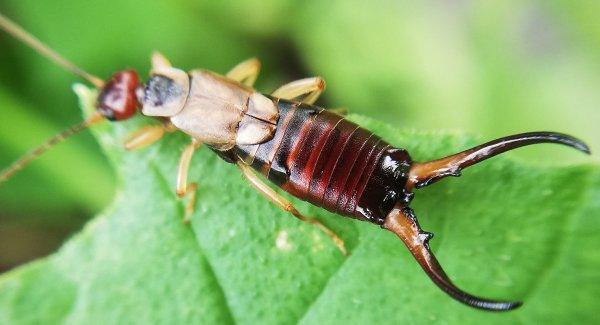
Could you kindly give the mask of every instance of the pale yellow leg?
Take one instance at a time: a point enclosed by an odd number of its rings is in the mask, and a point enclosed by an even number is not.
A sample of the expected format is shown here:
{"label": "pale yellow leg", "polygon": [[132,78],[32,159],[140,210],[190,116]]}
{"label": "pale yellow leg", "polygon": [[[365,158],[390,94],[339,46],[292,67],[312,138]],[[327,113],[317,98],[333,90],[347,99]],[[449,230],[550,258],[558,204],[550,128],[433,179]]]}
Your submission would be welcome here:
{"label": "pale yellow leg", "polygon": [[193,137],[191,143],[186,146],[180,158],[177,176],[176,187],[176,193],[181,198],[188,196],[188,201],[185,207],[185,213],[183,221],[185,223],[189,222],[193,213],[196,202],[197,183],[187,183],[188,173],[191,160],[195,151],[200,147],[201,143],[195,139]]}
{"label": "pale yellow leg", "polygon": [[343,240],[331,230],[314,218],[304,216],[287,200],[276,192],[266,184],[254,173],[250,167],[239,161],[237,164],[248,181],[262,194],[270,201],[290,213],[295,217],[302,221],[310,223],[318,228],[329,237],[330,237],[337,247],[344,255],[348,254]]}
{"label": "pale yellow leg", "polygon": [[161,53],[157,51],[152,52],[151,60],[151,64],[152,68],[151,73],[157,70],[159,70],[172,67],[172,65],[170,61]]}
{"label": "pale yellow leg", "polygon": [[188,224],[191,220],[191,218],[195,210],[195,206],[197,201],[197,194],[198,184],[194,182],[195,183],[189,183],[186,187],[186,191],[188,200],[186,204],[185,203],[184,217],[182,221],[184,224]]}
{"label": "pale yellow leg", "polygon": [[[302,103],[310,104],[313,105],[325,89],[325,83],[323,79],[319,77],[313,77],[304,79],[297,80],[284,85],[279,88],[272,93],[272,96],[287,100],[300,99]],[[327,110],[340,115],[348,115],[348,109],[342,107],[340,108],[331,108]]]}
{"label": "pale yellow leg", "polygon": [[260,69],[261,64],[259,60],[255,58],[252,58],[247,60],[240,63],[230,70],[226,75],[227,78],[234,80],[243,84],[247,86],[252,87],[258,76]]}
{"label": "pale yellow leg", "polygon": [[326,109],[329,111],[335,113],[339,115],[343,115],[344,116],[348,114],[348,109],[344,107],[337,107],[339,108],[334,108]]}
{"label": "pale yellow leg", "polygon": [[161,125],[151,125],[145,126],[139,129],[128,136],[124,143],[124,147],[128,150],[136,150],[150,145],[156,142],[162,138],[165,133],[169,133],[174,131],[175,127],[169,122]]}
{"label": "pale yellow leg", "polygon": [[308,104],[314,104],[324,90],[325,88],[325,81],[319,77],[312,77],[293,81],[280,87],[272,93],[272,96],[283,99],[290,100],[296,99],[302,97],[301,102]]}

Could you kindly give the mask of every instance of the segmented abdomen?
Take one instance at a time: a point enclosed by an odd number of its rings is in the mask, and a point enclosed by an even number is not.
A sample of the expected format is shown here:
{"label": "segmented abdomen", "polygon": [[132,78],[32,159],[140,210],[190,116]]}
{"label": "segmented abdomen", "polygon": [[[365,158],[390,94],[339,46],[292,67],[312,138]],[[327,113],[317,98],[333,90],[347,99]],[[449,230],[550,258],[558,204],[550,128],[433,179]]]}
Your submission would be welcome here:
{"label": "segmented abdomen", "polygon": [[397,199],[401,198],[406,175],[393,162],[410,160],[405,151],[393,148],[379,137],[338,115],[314,106],[278,100],[280,114],[275,135],[270,141],[259,145],[238,146],[233,149],[238,157],[280,187],[295,196],[336,213],[360,219],[381,223]]}

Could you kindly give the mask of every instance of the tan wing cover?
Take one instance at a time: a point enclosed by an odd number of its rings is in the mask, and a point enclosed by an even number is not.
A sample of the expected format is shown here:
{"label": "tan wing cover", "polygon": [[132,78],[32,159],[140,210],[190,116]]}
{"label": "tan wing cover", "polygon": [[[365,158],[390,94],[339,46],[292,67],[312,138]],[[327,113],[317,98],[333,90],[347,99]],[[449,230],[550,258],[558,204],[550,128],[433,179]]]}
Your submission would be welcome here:
{"label": "tan wing cover", "polygon": [[226,150],[232,148],[236,143],[243,144],[256,144],[264,142],[270,139],[274,133],[277,120],[279,116],[277,108],[273,101],[250,88],[246,87],[227,78],[211,72],[202,70],[195,70],[190,72],[190,91],[185,107],[176,115],[171,118],[172,123],[180,129],[196,138],[200,141],[220,150]]}

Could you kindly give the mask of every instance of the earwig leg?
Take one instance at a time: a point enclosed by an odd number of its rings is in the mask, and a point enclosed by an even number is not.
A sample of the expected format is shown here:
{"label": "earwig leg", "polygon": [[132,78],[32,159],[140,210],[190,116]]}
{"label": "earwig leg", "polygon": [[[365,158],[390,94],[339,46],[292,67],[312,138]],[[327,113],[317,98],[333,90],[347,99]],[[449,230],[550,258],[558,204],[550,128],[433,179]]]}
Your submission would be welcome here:
{"label": "earwig leg", "polygon": [[319,77],[312,77],[293,81],[280,87],[274,91],[271,95],[278,98],[290,100],[303,97],[301,102],[308,104],[313,104],[319,97],[325,88],[325,81]]}
{"label": "earwig leg", "polygon": [[150,145],[156,142],[162,138],[165,132],[163,126],[150,125],[152,126],[144,126],[128,136],[124,143],[124,147],[128,150],[136,150]]}
{"label": "earwig leg", "polygon": [[[311,104],[315,103],[325,89],[325,81],[320,77],[313,77],[304,79],[297,80],[284,85],[275,90],[271,95],[282,99],[290,100],[303,97],[301,100],[302,103]],[[340,108],[332,108],[327,110],[336,114],[343,115],[348,115],[348,109],[343,107]]]}
{"label": "earwig leg", "polygon": [[176,193],[180,198],[186,195],[187,188],[187,180],[190,163],[194,153],[194,152],[200,147],[201,143],[193,137],[191,143],[186,146],[180,158],[177,176],[176,187]]}
{"label": "earwig leg", "polygon": [[450,296],[460,302],[473,307],[486,310],[497,311],[511,310],[520,306],[521,302],[508,302],[486,299],[474,296],[463,291],[456,287],[447,276],[428,246],[428,242],[433,236],[431,233],[425,232],[421,229],[415,215],[411,209],[400,204],[397,204],[387,217],[383,225],[384,228],[394,233],[402,240],[414,257],[434,283]]}
{"label": "earwig leg", "polygon": [[170,61],[161,53],[157,51],[154,51],[151,56],[151,64],[152,68],[151,73],[154,71],[172,67],[172,65]]}
{"label": "earwig leg", "polygon": [[230,70],[226,75],[227,78],[234,80],[243,84],[247,86],[252,87],[259,74],[261,64],[259,60],[255,58],[251,58],[240,63]]}
{"label": "earwig leg", "polygon": [[568,146],[589,154],[590,152],[589,147],[580,140],[565,134],[550,132],[529,132],[500,138],[447,157],[423,163],[414,163],[410,169],[407,189],[418,188],[426,186],[447,176],[461,176],[461,170],[465,168],[497,155],[517,148],[529,145],[541,143],[554,143]]}
{"label": "earwig leg", "polygon": [[349,112],[347,108],[343,107],[340,107],[336,108],[330,108],[326,110],[329,111],[339,115],[346,116]]}
{"label": "earwig leg", "polygon": [[329,237],[330,237],[337,247],[344,255],[348,254],[343,240],[330,229],[314,218],[304,216],[287,200],[276,192],[261,180],[248,166],[241,162],[237,163],[246,179],[252,184],[253,188],[254,187],[270,201],[290,213],[295,217],[302,221],[310,223],[318,228]]}
{"label": "earwig leg", "polygon": [[145,126],[139,129],[128,136],[124,143],[124,147],[128,150],[136,150],[150,145],[156,142],[162,138],[165,133],[172,132],[175,130],[171,123],[166,124]]}
{"label": "earwig leg", "polygon": [[191,143],[186,146],[180,158],[177,176],[176,187],[176,194],[181,198],[188,196],[188,201],[185,207],[184,223],[188,223],[190,220],[193,213],[196,200],[196,193],[198,185],[194,183],[187,184],[188,173],[191,160],[194,152],[200,147],[201,143],[195,139],[193,137]]}
{"label": "earwig leg", "polygon": [[183,222],[184,224],[188,224],[191,220],[191,218],[194,212],[196,203],[197,201],[197,194],[198,184],[196,183],[191,183],[186,186],[185,192],[188,198],[188,200],[185,206]]}

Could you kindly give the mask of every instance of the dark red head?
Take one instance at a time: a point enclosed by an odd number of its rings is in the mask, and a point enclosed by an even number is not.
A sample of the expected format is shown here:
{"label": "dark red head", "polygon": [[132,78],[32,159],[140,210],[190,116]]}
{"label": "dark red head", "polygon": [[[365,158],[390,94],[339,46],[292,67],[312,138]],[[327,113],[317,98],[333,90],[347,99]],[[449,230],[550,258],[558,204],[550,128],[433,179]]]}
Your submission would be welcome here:
{"label": "dark red head", "polygon": [[136,95],[136,91],[140,85],[139,77],[136,71],[130,70],[123,70],[115,73],[103,87],[97,101],[97,109],[103,116],[112,121],[118,121],[127,119],[133,116],[140,105]]}

